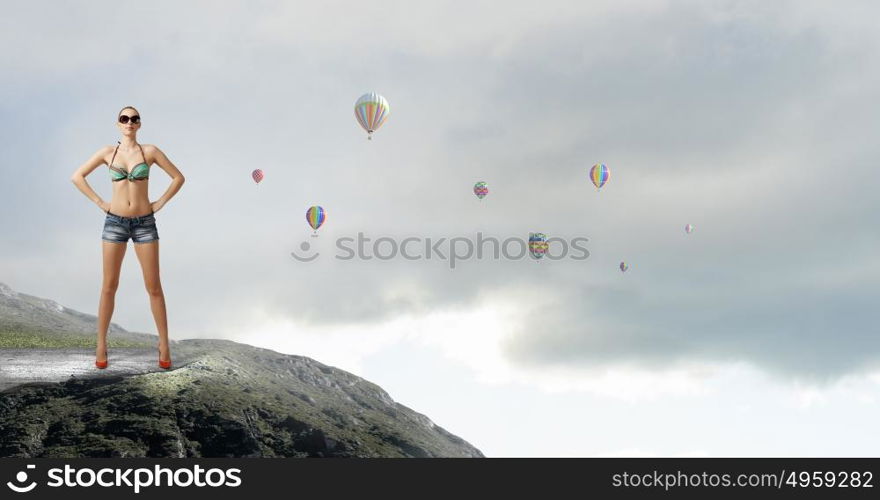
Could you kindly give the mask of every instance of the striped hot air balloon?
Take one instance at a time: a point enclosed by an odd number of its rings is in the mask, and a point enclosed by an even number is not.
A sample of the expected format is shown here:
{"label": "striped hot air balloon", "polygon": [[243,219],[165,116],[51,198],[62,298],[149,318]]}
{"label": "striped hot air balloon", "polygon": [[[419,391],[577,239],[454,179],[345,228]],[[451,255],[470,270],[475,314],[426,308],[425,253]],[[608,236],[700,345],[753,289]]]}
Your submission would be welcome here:
{"label": "striped hot air balloon", "polygon": [[627,263],[623,262],[622,261],[619,265],[619,267],[621,272],[625,272],[627,271],[629,267]]}
{"label": "striped hot air balloon", "polygon": [[694,230],[695,229],[694,225],[690,224],[688,224],[685,226],[685,230],[686,234],[691,234]]}
{"label": "striped hot air balloon", "polygon": [[481,200],[489,193],[488,187],[486,182],[481,181],[476,183],[473,189],[476,196]]}
{"label": "striped hot air balloon", "polygon": [[313,237],[317,237],[317,229],[325,222],[326,218],[326,214],[324,210],[321,206],[312,206],[307,210],[306,215],[306,219],[309,225],[313,228],[314,232]]}
{"label": "striped hot air balloon", "polygon": [[529,233],[529,251],[533,258],[540,259],[544,257],[548,250],[549,244],[548,244],[546,235],[542,233]]}
{"label": "striped hot air balloon", "polygon": [[390,112],[390,107],[388,102],[384,97],[374,92],[362,95],[357,101],[354,108],[356,118],[361,126],[368,132],[368,139],[371,139],[371,134],[379,128],[386,120]]}
{"label": "striped hot air balloon", "polygon": [[262,170],[260,169],[256,169],[252,172],[252,176],[253,180],[257,183],[260,183],[263,179],[264,178],[264,174]]}
{"label": "striped hot air balloon", "polygon": [[598,163],[591,168],[590,173],[590,178],[593,183],[596,187],[597,191],[609,180],[610,173],[606,165],[602,163]]}

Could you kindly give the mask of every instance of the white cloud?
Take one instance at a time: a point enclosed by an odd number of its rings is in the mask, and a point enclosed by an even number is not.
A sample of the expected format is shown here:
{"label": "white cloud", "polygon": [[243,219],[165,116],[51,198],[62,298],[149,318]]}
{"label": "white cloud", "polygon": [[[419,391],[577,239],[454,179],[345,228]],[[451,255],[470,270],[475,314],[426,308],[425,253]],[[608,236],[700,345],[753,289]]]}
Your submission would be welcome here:
{"label": "white cloud", "polygon": [[293,354],[305,355],[355,373],[361,372],[364,360],[398,343],[406,343],[435,350],[449,362],[467,369],[474,374],[476,382],[492,386],[516,384],[552,394],[582,392],[630,402],[648,401],[671,397],[698,397],[708,393],[721,372],[736,371],[736,367],[723,367],[702,363],[693,363],[664,370],[644,369],[635,364],[611,364],[596,366],[557,366],[541,364],[524,365],[509,357],[504,350],[506,340],[535,310],[523,308],[520,302],[499,300],[495,297],[460,309],[435,310],[426,314],[409,314],[371,324],[360,323],[331,326],[322,326],[272,317],[257,311],[239,324],[230,324],[224,329],[213,334],[248,344],[267,347]]}

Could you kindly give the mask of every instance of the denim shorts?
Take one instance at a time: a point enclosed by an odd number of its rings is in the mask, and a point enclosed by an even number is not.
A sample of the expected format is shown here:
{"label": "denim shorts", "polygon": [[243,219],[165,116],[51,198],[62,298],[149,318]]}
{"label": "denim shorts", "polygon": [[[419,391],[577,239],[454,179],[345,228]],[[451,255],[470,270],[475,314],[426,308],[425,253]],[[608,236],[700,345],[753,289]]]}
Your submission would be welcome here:
{"label": "denim shorts", "polygon": [[108,211],[105,220],[102,236],[102,240],[117,243],[126,243],[130,237],[134,243],[148,243],[159,239],[155,218],[153,213],[147,215],[129,218],[120,216],[113,214]]}

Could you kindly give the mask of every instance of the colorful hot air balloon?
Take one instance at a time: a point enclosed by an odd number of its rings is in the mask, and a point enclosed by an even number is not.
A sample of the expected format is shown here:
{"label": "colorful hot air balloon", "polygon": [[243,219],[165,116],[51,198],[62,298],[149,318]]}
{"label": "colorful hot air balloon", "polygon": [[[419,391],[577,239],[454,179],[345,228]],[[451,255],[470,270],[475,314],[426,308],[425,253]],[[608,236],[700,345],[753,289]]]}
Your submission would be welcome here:
{"label": "colorful hot air balloon", "polygon": [[599,163],[591,167],[590,174],[590,178],[593,183],[596,187],[597,191],[608,181],[610,173],[608,169],[605,164]]}
{"label": "colorful hot air balloon", "polygon": [[691,224],[687,224],[685,227],[685,230],[686,234],[690,234],[694,231],[695,227]]}
{"label": "colorful hot air balloon", "polygon": [[357,101],[354,108],[356,117],[361,126],[368,132],[368,139],[371,139],[371,134],[379,128],[386,120],[390,112],[389,104],[385,98],[373,92],[362,95]]}
{"label": "colorful hot air balloon", "polygon": [[529,251],[533,258],[540,259],[547,253],[549,245],[545,234],[541,233],[529,233]]}
{"label": "colorful hot air balloon", "polygon": [[264,174],[262,170],[260,169],[256,169],[252,172],[252,176],[253,180],[257,183],[260,183],[263,179],[264,178]]}
{"label": "colorful hot air balloon", "polygon": [[486,182],[481,181],[476,183],[473,189],[475,195],[481,200],[489,193],[489,190]]}
{"label": "colorful hot air balloon", "polygon": [[326,214],[323,208],[319,206],[312,206],[307,210],[306,215],[306,219],[309,225],[313,228],[314,232],[313,236],[317,236],[317,230],[324,222],[326,218]]}
{"label": "colorful hot air balloon", "polygon": [[625,262],[621,262],[619,265],[619,267],[621,272],[625,272],[627,271],[629,266]]}

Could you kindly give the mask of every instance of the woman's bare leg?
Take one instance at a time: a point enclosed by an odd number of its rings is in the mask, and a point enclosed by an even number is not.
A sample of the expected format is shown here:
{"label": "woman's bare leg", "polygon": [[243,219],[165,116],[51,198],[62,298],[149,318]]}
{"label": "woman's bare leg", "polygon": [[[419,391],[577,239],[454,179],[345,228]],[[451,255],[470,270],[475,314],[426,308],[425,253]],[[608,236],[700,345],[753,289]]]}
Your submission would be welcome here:
{"label": "woman's bare leg", "polygon": [[106,343],[107,333],[115,305],[115,295],[118,288],[121,265],[126,251],[127,243],[114,243],[102,240],[103,272],[102,287],[100,296],[97,329],[96,361],[105,361]]}
{"label": "woman's bare leg", "polygon": [[160,361],[171,361],[168,336],[167,319],[165,300],[160,280],[159,267],[159,240],[147,243],[138,243],[134,244],[136,254],[141,264],[146,289],[150,298],[151,308],[159,335],[159,341]]}

